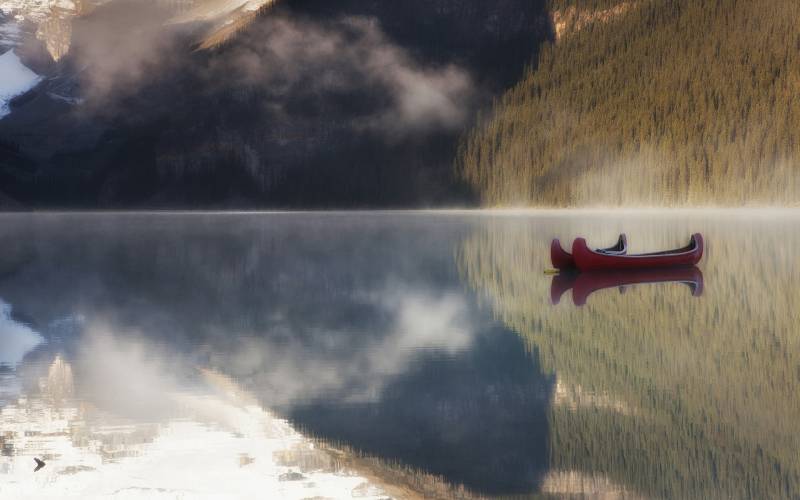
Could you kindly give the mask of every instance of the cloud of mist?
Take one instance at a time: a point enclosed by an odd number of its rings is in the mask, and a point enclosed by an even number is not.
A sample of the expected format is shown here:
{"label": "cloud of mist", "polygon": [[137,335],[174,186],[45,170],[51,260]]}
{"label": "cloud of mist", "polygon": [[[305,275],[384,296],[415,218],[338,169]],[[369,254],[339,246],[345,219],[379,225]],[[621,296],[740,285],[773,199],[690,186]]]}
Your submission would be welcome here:
{"label": "cloud of mist", "polygon": [[362,113],[360,127],[400,135],[412,132],[427,132],[433,129],[454,129],[462,125],[470,108],[469,104],[476,94],[470,74],[455,65],[431,68],[418,64],[408,52],[388,39],[374,18],[348,17],[326,24],[275,17],[266,19],[228,55],[215,59],[216,71],[211,74],[213,78],[227,78],[236,83],[252,86],[265,86],[278,96],[295,97],[312,102],[324,98],[335,100],[338,95],[343,102],[340,106],[355,109],[355,113]]}
{"label": "cloud of mist", "polygon": [[208,368],[219,370],[244,383],[258,393],[261,403],[271,408],[290,407],[296,402],[305,402],[324,396],[352,402],[378,399],[386,385],[409,369],[424,350],[453,355],[470,347],[476,333],[470,325],[470,312],[464,298],[455,294],[432,295],[426,291],[400,290],[377,294],[366,299],[386,317],[386,334],[377,336],[365,331],[357,345],[352,343],[352,333],[337,330],[306,332],[289,321],[278,320],[269,332],[230,336],[236,340],[228,345],[199,345],[185,352],[180,352],[131,330],[121,330],[108,323],[94,322],[85,329],[75,361],[79,374],[77,388],[80,397],[113,414],[130,418],[149,420],[173,414],[177,411],[175,394],[188,394],[203,385],[201,373]]}
{"label": "cloud of mist", "polygon": [[410,53],[390,40],[373,17],[347,17],[324,23],[269,15],[259,18],[223,50],[191,54],[192,35],[203,31],[191,24],[166,23],[169,12],[150,6],[145,9],[132,0],[121,0],[108,5],[85,20],[76,21],[72,55],[80,68],[87,95],[95,104],[107,104],[107,98],[125,97],[148,83],[164,78],[185,86],[182,91],[188,94],[221,95],[254,90],[263,96],[261,113],[280,118],[307,118],[316,121],[345,116],[354,131],[379,132],[390,139],[440,130],[457,130],[466,120],[476,93],[472,79],[466,71],[454,65],[431,67],[418,63]]}
{"label": "cloud of mist", "polygon": [[138,90],[142,84],[149,82],[162,73],[172,71],[171,65],[181,50],[188,52],[188,47],[181,47],[179,43],[183,30],[178,27],[165,25],[165,20],[169,19],[171,11],[163,3],[151,2],[145,5],[135,0],[117,0],[104,6],[85,18],[75,18],[70,51],[79,72],[84,91],[96,104],[103,104],[108,97],[123,97]]}
{"label": "cloud of mist", "polygon": [[469,309],[462,296],[447,294],[435,297],[423,292],[401,291],[374,296],[375,305],[383,310],[391,319],[391,326],[386,335],[376,336],[365,333],[361,344],[354,347],[350,341],[351,335],[333,330],[325,334],[317,332],[315,345],[305,345],[297,332],[287,332],[287,336],[293,335],[292,340],[276,341],[283,337],[273,332],[266,336],[243,337],[229,352],[211,353],[212,363],[218,364],[224,371],[236,377],[249,380],[267,405],[281,407],[333,395],[343,401],[364,401],[379,398],[383,389],[393,378],[406,372],[422,350],[431,350],[452,355],[469,348],[476,333],[469,325]]}
{"label": "cloud of mist", "polygon": [[187,375],[191,370],[179,355],[165,356],[163,349],[132,331],[119,332],[109,325],[96,323],[89,326],[84,334],[76,360],[79,369],[78,390],[80,396],[95,405],[116,415],[148,420],[175,412],[175,401],[169,394],[179,392]]}

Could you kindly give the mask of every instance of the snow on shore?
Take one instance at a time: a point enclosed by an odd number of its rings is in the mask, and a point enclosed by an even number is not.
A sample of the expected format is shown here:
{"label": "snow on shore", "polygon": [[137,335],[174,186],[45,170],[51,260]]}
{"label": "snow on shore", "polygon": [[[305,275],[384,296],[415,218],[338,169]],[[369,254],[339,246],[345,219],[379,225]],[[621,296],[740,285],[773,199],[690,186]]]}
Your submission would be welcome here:
{"label": "snow on shore", "polygon": [[9,106],[9,102],[12,98],[29,90],[39,83],[42,78],[23,64],[13,50],[9,50],[0,56],[0,99],[0,119],[10,112]]}

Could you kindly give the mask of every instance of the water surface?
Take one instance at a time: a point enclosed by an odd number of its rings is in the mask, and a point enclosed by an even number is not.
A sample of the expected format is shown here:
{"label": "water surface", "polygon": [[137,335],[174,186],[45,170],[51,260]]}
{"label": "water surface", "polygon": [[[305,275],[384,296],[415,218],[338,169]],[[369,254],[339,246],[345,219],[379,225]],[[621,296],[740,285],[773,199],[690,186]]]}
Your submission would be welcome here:
{"label": "water surface", "polygon": [[[440,213],[211,214],[10,214],[0,216],[0,441],[0,496],[177,498],[258,497],[268,491],[277,498],[337,497],[484,497],[578,493],[650,498],[791,498],[800,494],[800,390],[800,268],[797,263],[800,216],[792,212],[695,212],[633,213],[546,212],[522,214]],[[708,250],[698,269],[703,288],[687,287],[687,276],[668,276],[658,284],[629,284],[623,277],[582,298],[569,285],[554,306],[554,277],[548,275],[550,238],[584,236],[596,247],[612,244],[620,232],[627,232],[632,252],[683,246],[692,232],[703,232]],[[34,474],[33,456],[46,459],[47,466]]]}

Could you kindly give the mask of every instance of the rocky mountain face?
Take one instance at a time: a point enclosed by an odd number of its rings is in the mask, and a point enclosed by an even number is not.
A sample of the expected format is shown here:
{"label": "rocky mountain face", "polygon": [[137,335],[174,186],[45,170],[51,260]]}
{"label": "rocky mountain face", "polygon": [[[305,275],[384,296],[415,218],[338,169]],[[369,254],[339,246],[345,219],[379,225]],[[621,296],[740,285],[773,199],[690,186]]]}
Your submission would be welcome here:
{"label": "rocky mountain face", "polygon": [[573,4],[561,9],[554,9],[551,16],[556,41],[560,41],[567,35],[578,32],[590,26],[595,23],[606,23],[624,14],[629,10],[637,6],[636,2],[623,1],[607,8],[589,9],[580,9]]}
{"label": "rocky mountain face", "polygon": [[[113,0],[0,0],[0,13],[4,14],[9,24],[13,22],[32,32],[43,45],[54,61],[58,61],[69,53],[72,44],[73,22],[89,15],[97,8],[107,4]],[[217,40],[224,39],[220,32],[229,32],[232,27],[241,26],[252,18],[255,12],[264,5],[271,4],[274,0],[141,0],[135,3],[139,10],[156,10],[165,13],[164,24],[177,24],[204,23],[208,25],[197,32],[198,43],[210,46]]]}
{"label": "rocky mountain face", "polygon": [[35,37],[43,46],[53,60],[58,61],[69,52],[72,34],[72,22],[74,18],[88,14],[96,7],[108,2],[110,0],[1,0],[0,5],[0,12],[4,13],[7,18],[6,23],[14,23],[19,31],[27,32]]}
{"label": "rocky mountain face", "polygon": [[0,189],[6,198],[28,206],[156,207],[227,206],[400,206],[453,204],[472,200],[470,191],[455,179],[452,167],[460,135],[475,122],[477,112],[518,79],[542,42],[552,36],[544,1],[508,0],[413,0],[400,3],[388,0],[284,0],[280,1],[196,0],[176,8],[172,4],[144,10],[138,2],[115,0],[71,21],[70,48],[39,87],[11,102],[12,113],[0,122]]}

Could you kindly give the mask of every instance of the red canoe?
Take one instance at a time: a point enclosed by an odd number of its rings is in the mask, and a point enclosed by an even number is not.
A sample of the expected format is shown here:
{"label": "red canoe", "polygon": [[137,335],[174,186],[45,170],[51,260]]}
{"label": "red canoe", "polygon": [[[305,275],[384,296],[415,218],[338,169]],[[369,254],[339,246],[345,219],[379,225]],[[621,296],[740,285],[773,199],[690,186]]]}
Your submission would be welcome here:
{"label": "red canoe", "polygon": [[[561,270],[575,269],[575,262],[571,254],[563,250],[561,245],[559,239],[553,239],[551,243],[551,261],[554,268]],[[627,240],[625,234],[621,234],[618,239],[617,243],[613,246],[605,249],[598,249],[597,252],[599,252],[616,255],[623,255],[627,253]]]}
{"label": "red canoe", "polygon": [[702,272],[696,267],[676,267],[593,272],[560,274],[553,277],[551,284],[551,304],[559,304],[562,295],[572,288],[573,303],[577,306],[583,306],[591,294],[597,291],[609,288],[618,288],[622,291],[626,286],[642,284],[667,283],[683,283],[689,287],[693,296],[698,297],[702,295],[704,282]]}
{"label": "red canoe", "polygon": [[685,247],[678,249],[653,253],[634,255],[625,255],[613,254],[592,250],[588,247],[584,238],[578,238],[573,242],[572,255],[577,268],[582,271],[594,271],[628,269],[639,269],[663,267],[688,266],[696,265],[702,258],[704,245],[702,235],[697,233],[692,235],[689,244]]}

